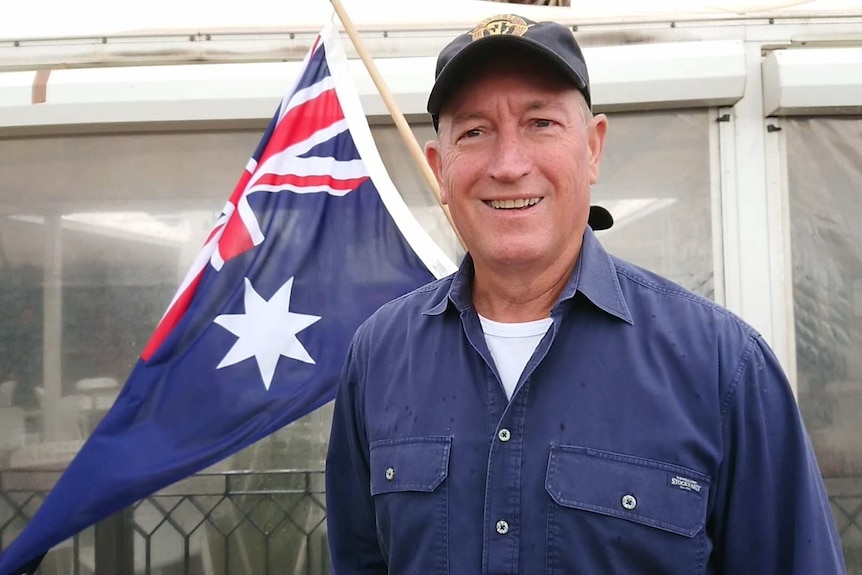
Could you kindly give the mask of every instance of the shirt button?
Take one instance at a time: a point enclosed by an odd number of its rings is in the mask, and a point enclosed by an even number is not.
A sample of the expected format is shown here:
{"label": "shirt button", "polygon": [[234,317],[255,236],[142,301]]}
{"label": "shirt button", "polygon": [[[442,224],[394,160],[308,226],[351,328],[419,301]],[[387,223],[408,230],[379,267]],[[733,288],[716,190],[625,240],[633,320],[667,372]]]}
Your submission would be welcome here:
{"label": "shirt button", "polygon": [[506,535],[509,530],[509,525],[506,520],[501,520],[496,523],[496,530],[498,534],[502,535]]}
{"label": "shirt button", "polygon": [[388,481],[392,481],[393,480],[395,476],[395,472],[394,468],[391,467],[385,470],[385,477]]}
{"label": "shirt button", "polygon": [[499,440],[503,442],[507,442],[511,439],[511,434],[509,430],[505,428],[499,430],[498,435]]}
{"label": "shirt button", "polygon": [[635,497],[631,494],[627,494],[622,497],[621,503],[623,507],[627,510],[634,510],[637,505],[637,501]]}

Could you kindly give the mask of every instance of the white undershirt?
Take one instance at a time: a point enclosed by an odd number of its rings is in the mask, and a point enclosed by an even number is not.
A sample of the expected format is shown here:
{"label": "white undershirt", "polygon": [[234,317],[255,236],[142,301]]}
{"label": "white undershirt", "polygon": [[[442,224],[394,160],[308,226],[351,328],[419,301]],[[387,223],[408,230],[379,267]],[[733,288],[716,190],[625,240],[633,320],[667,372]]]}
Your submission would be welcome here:
{"label": "white undershirt", "polygon": [[512,397],[514,390],[527,363],[544,335],[552,324],[551,318],[519,323],[502,323],[479,316],[487,344],[502,381],[508,400]]}

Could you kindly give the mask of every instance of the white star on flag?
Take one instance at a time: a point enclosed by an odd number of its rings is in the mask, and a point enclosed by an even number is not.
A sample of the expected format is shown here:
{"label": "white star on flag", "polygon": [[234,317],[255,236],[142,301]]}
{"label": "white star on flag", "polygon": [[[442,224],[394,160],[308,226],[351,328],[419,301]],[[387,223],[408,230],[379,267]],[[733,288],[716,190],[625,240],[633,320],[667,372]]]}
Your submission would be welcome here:
{"label": "white star on flag", "polygon": [[279,357],[284,356],[311,364],[316,363],[295,335],[322,318],[318,316],[289,312],[291,292],[294,278],[292,276],[267,302],[256,291],[248,278],[245,278],[245,314],[225,314],[217,316],[214,321],[238,337],[235,343],[216,368],[230,366],[252,357],[256,359],[264,385],[269,391]]}

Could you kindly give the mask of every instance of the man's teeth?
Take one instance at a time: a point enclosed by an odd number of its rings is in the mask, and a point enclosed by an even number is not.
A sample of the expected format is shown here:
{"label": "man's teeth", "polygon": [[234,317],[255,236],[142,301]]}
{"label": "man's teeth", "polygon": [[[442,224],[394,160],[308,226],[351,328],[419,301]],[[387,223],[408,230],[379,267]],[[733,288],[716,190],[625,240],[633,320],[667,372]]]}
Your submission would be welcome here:
{"label": "man's teeth", "polygon": [[489,203],[494,209],[506,209],[521,208],[531,206],[537,204],[541,198],[527,198],[529,199],[501,200],[490,200]]}

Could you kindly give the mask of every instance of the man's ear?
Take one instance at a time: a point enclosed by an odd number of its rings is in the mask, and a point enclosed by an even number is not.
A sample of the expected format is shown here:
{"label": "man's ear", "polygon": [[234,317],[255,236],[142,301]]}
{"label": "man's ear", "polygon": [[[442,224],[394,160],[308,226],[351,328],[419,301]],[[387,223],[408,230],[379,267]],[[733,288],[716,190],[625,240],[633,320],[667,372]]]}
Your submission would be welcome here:
{"label": "man's ear", "polygon": [[441,202],[444,206],[448,204],[448,191],[442,179],[442,155],[440,149],[440,145],[438,140],[431,140],[426,143],[425,148],[425,157],[437,181],[440,192]]}
{"label": "man's ear", "polygon": [[588,143],[590,150],[590,182],[592,186],[599,180],[600,164],[603,152],[606,136],[608,124],[608,120],[604,114],[598,114],[590,121],[588,129]]}

